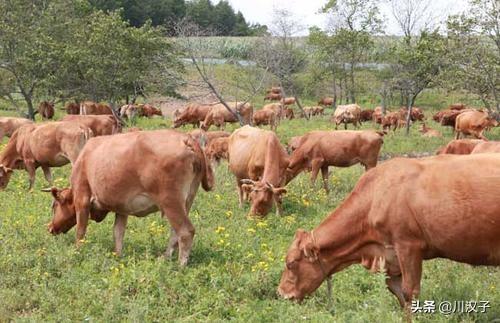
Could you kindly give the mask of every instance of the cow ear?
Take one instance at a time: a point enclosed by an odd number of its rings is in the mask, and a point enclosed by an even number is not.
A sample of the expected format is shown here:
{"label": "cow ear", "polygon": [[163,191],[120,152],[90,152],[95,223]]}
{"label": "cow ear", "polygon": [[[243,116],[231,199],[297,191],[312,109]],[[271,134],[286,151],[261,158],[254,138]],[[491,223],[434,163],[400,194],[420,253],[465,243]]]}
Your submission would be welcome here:
{"label": "cow ear", "polygon": [[3,171],[4,172],[7,174],[13,172],[13,169],[5,166],[4,165],[0,165],[0,167]]}
{"label": "cow ear", "polygon": [[297,243],[300,250],[303,255],[311,262],[317,260],[318,258],[319,251],[317,247],[313,244],[312,239],[309,233],[301,229],[299,229],[296,233],[296,239],[298,239]]}
{"label": "cow ear", "polygon": [[59,193],[60,191],[55,187],[51,187],[53,188],[44,188],[40,190],[43,192],[47,192],[51,193],[54,198],[54,199],[59,201],[60,197]]}
{"label": "cow ear", "polygon": [[287,189],[285,188],[279,187],[281,188],[273,188],[273,192],[277,197],[281,197],[283,195],[287,193]]}
{"label": "cow ear", "polygon": [[243,191],[247,193],[250,193],[252,190],[254,186],[255,185],[249,184],[242,184],[242,186],[241,186]]}

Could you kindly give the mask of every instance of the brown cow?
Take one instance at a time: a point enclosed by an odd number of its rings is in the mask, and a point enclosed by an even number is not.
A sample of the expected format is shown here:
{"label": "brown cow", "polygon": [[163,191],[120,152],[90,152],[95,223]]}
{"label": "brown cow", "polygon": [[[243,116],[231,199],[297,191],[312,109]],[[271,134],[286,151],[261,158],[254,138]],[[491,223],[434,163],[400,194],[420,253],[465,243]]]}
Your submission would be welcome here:
{"label": "brown cow", "polygon": [[85,101],[80,103],[80,114],[83,115],[98,115],[109,114],[113,114],[111,107],[109,105],[101,103],[97,103],[92,101]]}
{"label": "brown cow", "polygon": [[91,129],[94,136],[112,135],[121,132],[121,125],[115,117],[111,115],[67,115],[60,121],[72,122],[76,122],[85,126]]}
{"label": "brown cow", "polygon": [[8,183],[13,169],[25,168],[29,175],[29,190],[33,187],[37,168],[41,167],[48,182],[52,182],[50,167],[60,167],[69,163],[74,164],[80,152],[87,141],[92,135],[92,130],[82,125],[68,122],[52,122],[38,125],[32,124],[24,125],[17,130],[10,139],[7,145],[0,155],[0,167],[3,171],[0,175],[0,189],[4,189]]}
{"label": "brown cow", "polygon": [[236,177],[239,197],[239,205],[241,206],[248,193],[251,201],[251,205],[250,214],[265,216],[276,203],[276,214],[281,214],[282,195],[286,193],[286,189],[282,187],[286,178],[286,169],[288,165],[289,159],[288,155],[274,132],[260,129],[248,126],[245,126],[234,131],[229,138],[228,150],[229,158],[229,167],[231,171]]}
{"label": "brown cow", "polygon": [[279,93],[267,93],[265,97],[264,96],[264,101],[268,100],[273,101],[278,101],[282,99],[282,95]]}
{"label": "brown cow", "polygon": [[305,106],[307,107],[303,107],[300,115],[301,115],[302,118],[307,118],[305,117],[310,118],[312,115],[313,107],[309,106]]}
{"label": "brown cow", "polygon": [[486,142],[482,142],[478,143],[472,151],[471,154],[496,153],[500,153],[500,142],[496,141],[492,141]]}
{"label": "brown cow", "polygon": [[271,87],[270,92],[273,93],[282,93],[282,88],[280,87]]}
{"label": "brown cow", "polygon": [[285,107],[283,110],[284,118],[287,119],[291,120],[295,118],[294,110],[293,109],[289,107]]}
{"label": "brown cow", "polygon": [[207,146],[212,140],[219,138],[225,137],[229,137],[231,133],[224,131],[205,131],[201,129],[196,129],[189,132],[189,133],[202,147],[202,148]]}
{"label": "brown cow", "polygon": [[227,137],[220,137],[214,139],[209,142],[205,150],[206,155],[208,159],[209,160],[213,162],[214,161],[220,164],[220,160],[223,159],[228,160],[228,146],[229,138]]}
{"label": "brown cow", "polygon": [[406,119],[404,116],[404,112],[402,111],[399,111],[395,112],[390,112],[383,116],[381,124],[384,131],[389,130],[392,126],[395,133],[396,129],[404,127],[406,124]]}
{"label": "brown cow", "polygon": [[311,112],[312,116],[323,116],[324,114],[324,107],[320,106],[313,106]]}
{"label": "brown cow", "polygon": [[65,106],[66,113],[69,114],[76,115],[80,113],[80,104],[76,102],[68,102]]}
{"label": "brown cow", "polygon": [[321,98],[318,102],[318,105],[328,106],[332,106],[334,101],[334,99],[330,97],[325,97]]}
{"label": "brown cow", "polygon": [[420,128],[419,130],[422,134],[423,137],[442,137],[442,133],[437,130],[427,127],[425,123],[423,123]]}
{"label": "brown cow", "polygon": [[466,155],[470,154],[477,144],[478,144],[484,141],[483,140],[473,139],[461,139],[457,140],[452,140],[445,146],[441,148],[437,151],[437,154],[451,154]]}
{"label": "brown cow", "polygon": [[253,117],[253,125],[255,126],[264,125],[268,125],[270,126],[270,130],[275,131],[277,130],[277,115],[274,111],[270,110],[262,110],[264,109],[254,112]]}
{"label": "brown cow", "polygon": [[264,105],[261,110],[264,110],[276,112],[275,113],[278,121],[278,123],[284,114],[285,109],[291,109],[287,107],[285,107],[280,103],[270,103]]}
{"label": "brown cow", "polygon": [[462,103],[453,103],[455,104],[451,104],[448,108],[448,109],[453,110],[462,110],[467,108],[468,107],[464,104]]}
{"label": "brown cow", "polygon": [[374,120],[373,119],[374,110],[368,109],[364,109],[366,110],[362,110],[360,114],[360,120],[358,121],[362,122]]}
{"label": "brown cow", "polygon": [[349,196],[317,227],[310,232],[298,230],[286,256],[286,265],[277,291],[283,298],[299,300],[314,292],[326,278],[354,264],[360,264],[372,272],[385,272],[387,287],[397,298],[400,304],[408,309],[413,299],[418,298],[422,273],[422,261],[435,258],[444,258],[473,265],[500,265],[500,213],[500,204],[497,199],[500,194],[500,160],[497,154],[479,154],[467,156],[444,155],[420,159],[394,158],[367,172],[362,176]]}
{"label": "brown cow", "polygon": [[53,118],[54,114],[54,103],[52,102],[47,101],[43,101],[39,104],[38,108],[38,112],[42,119],[43,120],[48,120]]}
{"label": "brown cow", "polygon": [[293,97],[288,97],[281,99],[281,103],[284,105],[291,105],[296,103],[296,99]]}
{"label": "brown cow", "polygon": [[139,116],[150,118],[156,115],[161,116],[162,116],[161,110],[149,104],[142,104],[138,106],[139,110]]}
{"label": "brown cow", "polygon": [[460,134],[467,135],[471,135],[479,139],[487,140],[487,138],[483,135],[483,131],[487,128],[497,126],[498,122],[493,118],[489,116],[487,112],[483,112],[474,110],[470,110],[461,113],[456,117],[455,128],[455,139],[460,139]]}
{"label": "brown cow", "polygon": [[[411,111],[410,120],[414,122],[417,121],[423,121],[425,118],[425,116],[421,108],[416,107],[412,107]],[[406,120],[408,112],[408,108],[406,107],[401,107],[399,111],[399,115],[400,114],[402,119]]]}
{"label": "brown cow", "polygon": [[207,191],[212,188],[214,182],[212,169],[198,143],[188,135],[172,130],[159,130],[126,133],[108,137],[99,137],[91,139],[82,151],[79,159],[74,165],[71,176],[71,188],[59,190],[54,187],[51,191],[54,199],[52,220],[48,227],[52,234],[66,232],[76,225],[76,242],[78,246],[85,236],[89,218],[101,222],[109,212],[116,212],[114,228],[115,251],[119,256],[122,250],[124,233],[129,214],[141,217],[160,210],[163,217],[167,218],[172,228],[170,240],[165,256],[170,258],[178,245],[180,265],[186,265],[190,254],[195,230],[188,217],[189,211],[200,184]]}
{"label": "brown cow", "polygon": [[[382,124],[383,118],[384,116],[382,107],[379,106],[375,108],[373,112],[372,117],[373,122],[378,124]],[[386,109],[386,113],[389,113],[388,109],[387,111]]]}
{"label": "brown cow", "polygon": [[319,170],[321,169],[324,189],[328,192],[328,166],[343,167],[348,167],[358,163],[364,164],[365,170],[369,170],[377,165],[378,156],[383,143],[383,133],[372,131],[313,131],[302,136],[299,146],[292,154],[290,158],[290,163],[287,170],[287,184],[301,172],[308,168],[312,168],[311,181],[314,186]]}
{"label": "brown cow", "polygon": [[332,116],[331,121],[335,123],[335,129],[338,129],[338,124],[344,123],[345,130],[347,128],[347,124],[352,123],[358,129],[360,125],[359,119],[360,121],[361,108],[356,104],[350,104],[348,105],[341,105],[337,106]]}
{"label": "brown cow", "polygon": [[4,136],[11,137],[15,131],[19,128],[24,125],[31,124],[33,124],[33,121],[24,118],[6,117],[0,117],[0,142],[1,142]]}
{"label": "brown cow", "polygon": [[131,104],[126,104],[121,107],[119,113],[121,118],[131,120],[138,116],[139,116],[139,108],[137,105]]}
{"label": "brown cow", "polygon": [[203,122],[212,106],[210,105],[202,105],[194,103],[190,103],[186,108],[184,108],[178,116],[174,118],[173,128],[177,128],[186,124],[191,124],[195,127],[199,127],[201,122]]}
{"label": "brown cow", "polygon": [[[229,112],[225,106],[221,103],[217,103],[212,105],[204,120],[201,124],[201,128],[205,131],[209,129],[211,125],[214,125],[220,129],[224,130],[225,124],[226,122],[233,123],[239,122],[237,118],[233,113]],[[227,104],[234,112],[236,106],[236,110],[240,114],[243,124],[251,124],[253,113],[253,108],[250,103],[236,102],[227,102]]]}
{"label": "brown cow", "polygon": [[299,146],[302,138],[302,136],[295,136],[291,138],[290,139],[288,142],[287,149],[289,153],[293,153]]}

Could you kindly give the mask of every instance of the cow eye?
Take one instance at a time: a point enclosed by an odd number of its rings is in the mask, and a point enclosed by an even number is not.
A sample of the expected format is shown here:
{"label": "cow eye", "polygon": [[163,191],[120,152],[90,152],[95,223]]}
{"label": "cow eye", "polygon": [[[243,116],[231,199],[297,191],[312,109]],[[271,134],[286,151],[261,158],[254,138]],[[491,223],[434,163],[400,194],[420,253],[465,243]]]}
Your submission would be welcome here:
{"label": "cow eye", "polygon": [[290,261],[286,263],[286,265],[287,269],[292,270],[290,269],[296,268],[297,264],[298,263],[294,260],[292,261]]}

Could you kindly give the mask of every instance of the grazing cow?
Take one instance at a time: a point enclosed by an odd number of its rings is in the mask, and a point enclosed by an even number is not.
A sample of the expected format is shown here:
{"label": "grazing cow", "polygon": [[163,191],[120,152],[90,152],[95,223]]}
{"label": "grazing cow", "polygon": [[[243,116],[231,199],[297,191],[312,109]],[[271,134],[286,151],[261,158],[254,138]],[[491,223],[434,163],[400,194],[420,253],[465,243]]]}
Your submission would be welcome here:
{"label": "grazing cow", "polygon": [[394,133],[395,132],[397,128],[401,128],[405,126],[406,124],[406,119],[404,116],[404,112],[400,111],[396,111],[398,112],[390,112],[383,116],[381,124],[384,131],[389,130],[392,126],[393,128]]}
{"label": "grazing cow", "polygon": [[173,114],[173,118],[174,120],[179,116],[180,116],[182,112],[185,109],[181,108],[178,108],[174,110],[172,116]]}
{"label": "grazing cow", "polygon": [[33,121],[24,118],[6,117],[0,117],[0,142],[1,142],[4,136],[11,137],[15,131],[19,128],[24,125],[31,124],[33,124]]}
{"label": "grazing cow", "polygon": [[299,146],[302,138],[302,136],[295,136],[291,138],[290,139],[288,142],[287,149],[289,153],[293,153]]}
{"label": "grazing cow", "polygon": [[360,124],[359,119],[360,121],[361,108],[356,104],[350,104],[348,105],[340,105],[336,108],[332,117],[332,120],[335,124],[335,129],[338,129],[338,124],[344,123],[345,130],[347,128],[347,124],[352,123],[357,129]]}
{"label": "grazing cow", "polygon": [[444,155],[420,159],[394,158],[367,172],[362,176],[349,196],[317,227],[309,232],[299,229],[286,255],[286,265],[279,284],[278,292],[282,297],[299,301],[316,290],[326,278],[354,264],[360,264],[372,272],[385,272],[387,287],[397,298],[401,306],[409,310],[410,303],[419,296],[423,259],[444,258],[473,265],[500,265],[500,206],[497,199],[500,194],[500,160],[497,154],[480,154],[467,156]]}
{"label": "grazing cow", "polygon": [[[425,118],[425,116],[421,108],[416,107],[412,107],[410,118],[410,119],[412,122],[419,121],[423,121]],[[406,120],[408,112],[408,108],[406,107],[401,107],[399,111],[399,113],[402,119]]]}
{"label": "grazing cow", "polygon": [[189,133],[202,147],[202,148],[206,146],[213,140],[219,138],[225,137],[229,137],[231,133],[224,131],[205,131],[201,129],[196,129],[189,132]]}
{"label": "grazing cow", "polygon": [[383,143],[383,133],[372,131],[312,131],[303,136],[297,149],[292,153],[287,171],[287,184],[301,172],[306,169],[312,168],[311,181],[314,186],[319,171],[320,169],[322,174],[324,189],[328,192],[328,166],[343,167],[348,167],[360,163],[368,170],[376,166],[379,153]]}
{"label": "grazing cow", "polygon": [[437,130],[427,127],[425,123],[423,123],[420,128],[419,130],[422,134],[423,137],[442,137],[442,133]]}
{"label": "grazing cow", "polygon": [[278,124],[284,114],[286,109],[291,109],[287,107],[285,107],[280,103],[270,103],[265,105],[264,105],[261,110],[264,110],[271,111],[275,112],[278,122]]}
{"label": "grazing cow", "polygon": [[194,103],[190,103],[186,108],[184,108],[178,116],[174,118],[173,128],[177,128],[186,124],[191,124],[195,127],[199,127],[201,122],[203,122],[212,106],[210,105],[202,105]]}
{"label": "grazing cow", "polygon": [[267,93],[265,97],[264,96],[264,101],[268,100],[273,101],[278,101],[282,99],[282,97],[281,93]]}
{"label": "grazing cow", "polygon": [[260,129],[248,126],[245,126],[234,131],[229,138],[228,148],[229,160],[229,168],[236,178],[237,182],[240,208],[247,194],[251,201],[250,214],[264,216],[268,213],[275,203],[277,214],[281,214],[282,195],[287,192],[283,186],[285,179],[289,159],[288,155],[274,132]]}
{"label": "grazing cow", "polygon": [[468,107],[464,104],[462,103],[453,103],[455,104],[451,104],[448,108],[448,109],[453,110],[462,110],[467,108]]}
{"label": "grazing cow", "polygon": [[80,104],[76,102],[68,102],[65,106],[66,113],[69,114],[75,115],[80,114]]}
{"label": "grazing cow", "polygon": [[121,106],[119,114],[121,118],[126,119],[132,120],[133,119],[137,116],[139,115],[139,110],[138,106],[131,104],[127,104],[125,105]]}
{"label": "grazing cow", "polygon": [[[237,118],[233,113],[229,112],[225,106],[221,102],[216,104],[212,105],[204,120],[201,124],[201,128],[206,131],[210,128],[211,125],[214,125],[220,129],[224,130],[225,124],[227,122],[234,123],[239,122]],[[236,106],[236,111],[240,114],[243,124],[251,124],[253,113],[253,108],[250,103],[236,102],[227,102],[227,104],[232,110],[234,112]]]}
{"label": "grazing cow", "polygon": [[467,135],[471,135],[478,139],[488,140],[483,134],[483,131],[487,128],[497,126],[498,122],[493,118],[490,117],[487,112],[478,111],[474,110],[470,110],[461,113],[456,117],[455,128],[455,139],[460,139],[460,134]]}
{"label": "grazing cow", "polygon": [[162,116],[161,110],[149,104],[142,104],[138,106],[139,108],[139,114],[140,116],[150,118],[154,116],[155,115]]}
{"label": "grazing cow", "polygon": [[205,150],[206,155],[208,159],[212,162],[214,161],[220,164],[220,160],[223,159],[228,160],[228,146],[229,138],[227,137],[220,137],[214,139],[209,142]]}
{"label": "grazing cow", "polygon": [[306,117],[309,118],[312,116],[313,107],[307,106],[305,108],[304,106],[301,112],[301,117],[304,118]]}
{"label": "grazing cow", "polygon": [[109,114],[113,114],[113,112],[110,106],[106,104],[98,103],[91,101],[85,101],[80,103],[80,114],[83,115],[98,115]]}
{"label": "grazing cow", "polygon": [[484,142],[485,141],[478,143],[472,151],[471,154],[494,153],[500,153],[500,142],[496,141],[492,141]]}
{"label": "grazing cow", "polygon": [[318,116],[323,116],[324,114],[324,107],[320,106],[313,106],[311,112],[313,116],[320,115]]}
{"label": "grazing cow", "polygon": [[334,99],[330,97],[325,97],[321,98],[318,102],[318,105],[327,106],[332,106],[334,101]]}
{"label": "grazing cow", "polygon": [[373,120],[373,118],[374,110],[368,109],[364,109],[366,110],[362,110],[360,114],[360,122],[364,122]]}
{"label": "grazing cow", "polygon": [[291,120],[295,118],[294,110],[293,109],[289,107],[285,107],[283,110],[284,118],[287,119]]}
{"label": "grazing cow", "polygon": [[437,151],[437,154],[449,154],[466,155],[470,154],[477,144],[478,144],[484,141],[483,140],[473,139],[461,139],[457,140],[452,140],[445,146],[441,148]]}
{"label": "grazing cow", "polygon": [[76,225],[76,240],[77,246],[85,236],[89,218],[101,222],[109,212],[116,212],[114,228],[115,251],[119,256],[122,250],[124,233],[129,214],[142,217],[159,210],[171,225],[171,237],[165,256],[171,257],[175,249],[179,248],[179,260],[181,265],[186,265],[190,254],[195,230],[188,217],[189,211],[200,184],[207,191],[211,189],[214,181],[212,169],[199,145],[191,136],[172,130],[158,130],[126,133],[109,137],[99,137],[91,139],[82,151],[80,157],[74,165],[71,176],[71,187],[61,190],[54,188],[50,190],[54,198],[52,210],[53,218],[47,229],[53,234],[66,232]]}
{"label": "grazing cow", "polygon": [[4,189],[8,183],[13,169],[25,168],[29,175],[29,190],[33,187],[37,168],[41,167],[48,182],[52,182],[50,167],[60,167],[70,163],[74,164],[81,150],[89,138],[93,136],[91,129],[80,124],[65,122],[53,122],[38,125],[32,124],[25,125],[21,127],[13,134],[5,148],[0,155],[0,167],[3,171],[0,175],[0,189]]}
{"label": "grazing cow", "polygon": [[119,121],[112,115],[67,115],[60,121],[71,122],[75,122],[79,124],[83,125],[91,129],[94,136],[99,136],[110,135],[118,133],[122,131],[121,125]]}
{"label": "grazing cow", "polygon": [[254,126],[265,125],[269,125],[272,131],[276,131],[277,127],[277,115],[274,111],[270,110],[259,110],[253,113],[253,124]]}
{"label": "grazing cow", "polygon": [[291,105],[296,103],[296,99],[293,97],[286,97],[281,100],[281,103],[286,106],[287,105]]}
{"label": "grazing cow", "polygon": [[[372,115],[372,119],[374,123],[378,124],[382,124],[383,118],[384,116],[382,107],[379,106],[375,108]],[[386,110],[386,113],[390,112]]]}
{"label": "grazing cow", "polygon": [[47,101],[43,101],[39,104],[38,108],[38,112],[42,119],[44,120],[48,120],[53,118],[54,114],[54,103],[52,102]]}

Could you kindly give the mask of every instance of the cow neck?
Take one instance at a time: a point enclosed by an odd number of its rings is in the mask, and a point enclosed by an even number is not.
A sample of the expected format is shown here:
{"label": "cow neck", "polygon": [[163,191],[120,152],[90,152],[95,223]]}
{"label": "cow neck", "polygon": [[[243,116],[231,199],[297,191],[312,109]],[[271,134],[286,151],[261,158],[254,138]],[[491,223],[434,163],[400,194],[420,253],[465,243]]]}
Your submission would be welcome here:
{"label": "cow neck", "polygon": [[359,263],[366,257],[372,257],[371,253],[373,244],[377,245],[380,240],[377,235],[369,226],[367,222],[367,218],[371,205],[366,195],[369,195],[365,189],[362,195],[356,188],[344,202],[314,230],[311,239],[315,247],[319,250],[318,257],[325,268],[326,274],[330,275],[343,269],[352,264]]}
{"label": "cow neck", "polygon": [[16,137],[17,139],[17,134],[15,133],[10,139],[7,144],[6,146],[0,155],[0,164],[10,168],[14,168],[17,158],[18,160],[18,155],[19,155],[16,148],[17,142]]}
{"label": "cow neck", "polygon": [[263,175],[262,176],[262,182],[266,183],[267,182],[271,184],[276,187],[281,186],[282,176],[282,154],[281,150],[282,148],[273,132],[268,138],[266,145],[266,155]]}

